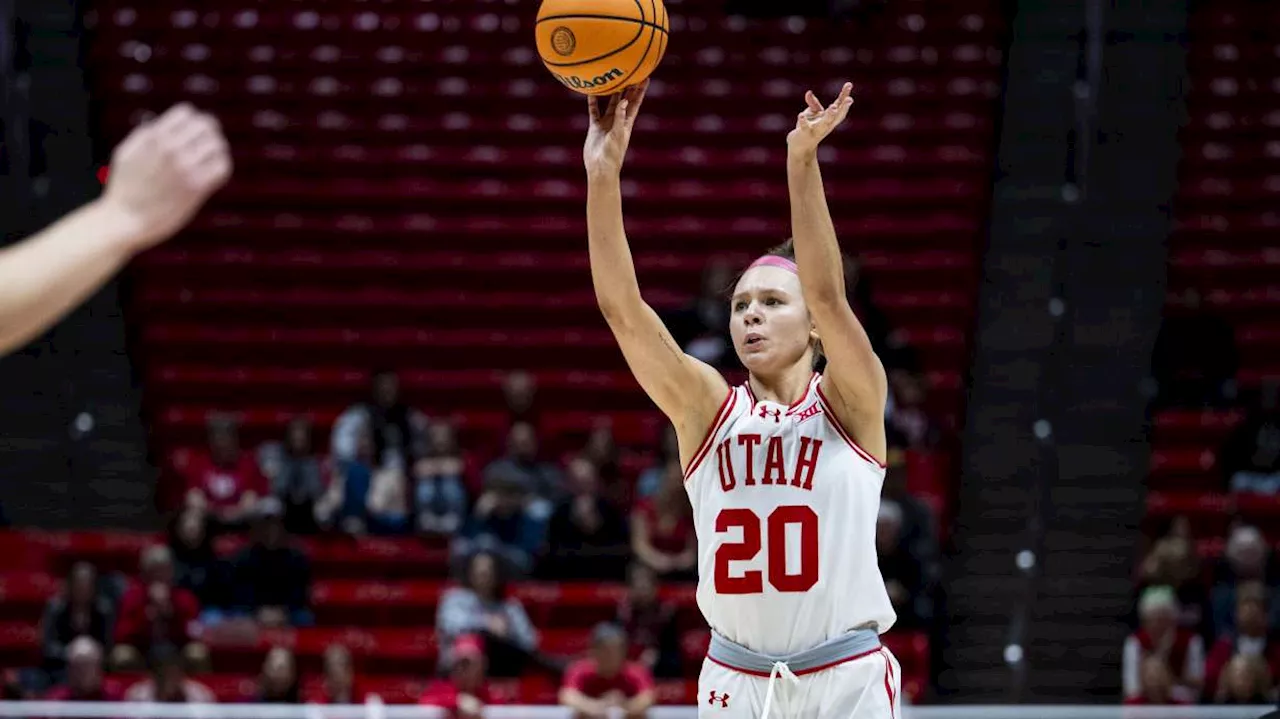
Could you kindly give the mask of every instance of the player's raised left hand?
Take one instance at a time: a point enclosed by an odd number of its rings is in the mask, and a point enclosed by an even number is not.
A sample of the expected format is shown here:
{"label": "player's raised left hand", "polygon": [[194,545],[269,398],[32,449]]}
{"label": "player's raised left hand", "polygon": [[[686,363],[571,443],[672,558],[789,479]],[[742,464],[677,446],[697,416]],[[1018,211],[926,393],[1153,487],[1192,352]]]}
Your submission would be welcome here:
{"label": "player's raised left hand", "polygon": [[817,99],[812,91],[806,91],[805,98],[807,106],[798,116],[796,126],[787,136],[789,154],[804,154],[816,152],[817,146],[844,120],[853,104],[851,83],[846,82],[834,102],[824,107]]}

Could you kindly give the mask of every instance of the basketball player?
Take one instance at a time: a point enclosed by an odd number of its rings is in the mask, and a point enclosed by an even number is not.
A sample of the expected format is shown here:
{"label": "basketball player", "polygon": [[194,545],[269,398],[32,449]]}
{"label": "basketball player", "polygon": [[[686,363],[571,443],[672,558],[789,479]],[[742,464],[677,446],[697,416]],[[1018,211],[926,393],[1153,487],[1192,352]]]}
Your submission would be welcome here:
{"label": "basketball player", "polygon": [[731,388],[717,371],[683,352],[641,296],[625,232],[621,205],[620,170],[646,87],[636,86],[611,99],[603,112],[596,98],[589,98],[590,126],[583,153],[588,176],[588,223],[590,260],[597,301],[641,387],[675,425],[699,542],[697,602],[714,635],[699,680],[699,716],[729,719],[790,718],[888,719],[899,716],[899,665],[878,638],[896,619],[878,569],[875,530],[887,447],[883,419],[887,390],[886,373],[846,298],[841,253],[829,214],[817,162],[817,145],[843,121],[853,103],[848,83],[833,104],[824,108],[810,92],[788,141],[787,167],[793,239],[753,262],[739,278],[731,299],[731,333],[735,349],[750,377],[744,385]]}
{"label": "basketball player", "polygon": [[70,213],[36,235],[0,251],[0,356],[26,343],[91,295],[138,253],[166,239],[185,226],[213,192],[225,184],[233,169],[227,143],[216,119],[183,103],[134,129],[113,152],[109,181],[101,197]]}

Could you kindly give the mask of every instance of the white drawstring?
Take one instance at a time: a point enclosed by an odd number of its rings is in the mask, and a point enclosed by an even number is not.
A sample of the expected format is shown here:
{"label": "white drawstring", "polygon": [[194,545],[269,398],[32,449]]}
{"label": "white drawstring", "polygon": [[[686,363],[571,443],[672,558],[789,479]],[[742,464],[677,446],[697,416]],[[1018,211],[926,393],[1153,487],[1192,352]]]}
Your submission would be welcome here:
{"label": "white drawstring", "polygon": [[800,683],[799,679],[784,661],[776,661],[773,665],[771,670],[762,714],[761,719],[769,719],[774,692],[775,680],[780,676],[786,679],[794,685]]}

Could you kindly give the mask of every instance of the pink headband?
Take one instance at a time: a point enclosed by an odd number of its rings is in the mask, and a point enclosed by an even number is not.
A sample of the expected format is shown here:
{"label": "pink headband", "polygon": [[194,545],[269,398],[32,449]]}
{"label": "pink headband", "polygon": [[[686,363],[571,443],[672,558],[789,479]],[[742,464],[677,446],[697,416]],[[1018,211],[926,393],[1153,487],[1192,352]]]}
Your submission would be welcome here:
{"label": "pink headband", "polygon": [[788,271],[794,274],[798,274],[798,269],[796,263],[786,258],[774,255],[766,255],[757,259],[747,268],[748,270],[760,266],[771,266],[780,268]]}

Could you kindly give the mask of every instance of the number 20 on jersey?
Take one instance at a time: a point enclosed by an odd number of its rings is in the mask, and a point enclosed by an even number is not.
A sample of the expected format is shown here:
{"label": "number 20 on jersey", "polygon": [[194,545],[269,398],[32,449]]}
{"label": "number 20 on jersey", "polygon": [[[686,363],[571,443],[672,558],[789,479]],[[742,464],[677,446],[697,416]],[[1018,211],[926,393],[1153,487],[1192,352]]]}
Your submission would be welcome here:
{"label": "number 20 on jersey", "polygon": [[[805,592],[816,585],[819,575],[818,517],[811,507],[803,505],[783,505],[773,509],[763,518],[753,510],[744,508],[725,508],[716,516],[716,534],[726,533],[741,528],[741,540],[721,543],[714,555],[714,588],[718,594],[758,594],[763,592],[767,573],[767,581],[777,592]],[[798,526],[800,543],[799,566],[787,571],[787,526]],[[731,563],[754,560],[763,550],[766,554],[767,570],[732,571]]]}

